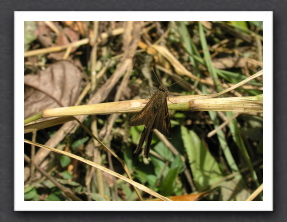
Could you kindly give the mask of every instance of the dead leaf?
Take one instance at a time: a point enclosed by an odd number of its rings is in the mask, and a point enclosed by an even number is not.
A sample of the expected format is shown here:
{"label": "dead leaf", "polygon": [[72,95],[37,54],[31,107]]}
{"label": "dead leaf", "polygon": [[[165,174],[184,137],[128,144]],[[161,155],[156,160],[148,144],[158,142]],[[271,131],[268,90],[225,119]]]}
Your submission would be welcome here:
{"label": "dead leaf", "polygon": [[[71,29],[69,28],[64,28],[58,37],[56,41],[56,45],[55,43],[54,46],[61,46],[66,45],[79,40],[79,34]],[[62,52],[50,53],[48,56],[49,60],[50,59],[60,60],[64,58],[63,57],[65,53],[65,51],[60,51]],[[75,47],[71,49],[71,52],[74,52],[77,48],[76,49]]]}
{"label": "dead leaf", "polygon": [[55,35],[53,31],[43,22],[37,22],[37,26],[38,40],[44,48],[45,47],[50,47],[54,46],[53,39],[53,38]]}
{"label": "dead leaf", "polygon": [[[167,197],[173,201],[197,201],[202,195],[206,193],[207,192],[201,192],[203,193],[190,194],[182,195]],[[162,201],[159,199],[147,199],[149,200],[145,200],[148,201]]]}
{"label": "dead leaf", "polygon": [[81,21],[62,21],[63,24],[71,28],[75,31],[80,33],[81,36],[86,36],[87,34],[87,22]]}
{"label": "dead leaf", "polygon": [[232,180],[226,181],[223,183],[222,183],[220,187],[222,200],[225,201],[229,201],[234,199],[238,201],[244,201],[249,197],[251,193],[245,188],[244,187],[241,181],[236,180],[238,179],[233,178]]}
{"label": "dead leaf", "polygon": [[40,74],[33,74],[25,75],[24,81],[25,85],[25,94],[24,92],[25,99],[24,103],[25,107],[25,118],[26,118],[39,111],[49,108],[54,108],[74,105],[78,97],[80,92],[81,80],[81,71],[73,64],[67,61],[61,61],[50,65],[46,70],[38,72]]}

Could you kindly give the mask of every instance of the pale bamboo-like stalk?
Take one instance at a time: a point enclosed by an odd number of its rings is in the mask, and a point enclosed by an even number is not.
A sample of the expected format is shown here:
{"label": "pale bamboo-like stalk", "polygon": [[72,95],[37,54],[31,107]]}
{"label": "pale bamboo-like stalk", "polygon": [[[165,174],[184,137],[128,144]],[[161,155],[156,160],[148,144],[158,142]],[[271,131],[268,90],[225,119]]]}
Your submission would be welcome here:
{"label": "pale bamboo-like stalk", "polygon": [[[224,94],[234,89],[243,85],[249,81],[262,75],[263,75],[263,69],[257,73],[253,75],[235,85],[219,93],[208,95],[196,95],[184,96],[172,97],[168,99],[168,106],[170,110],[193,111],[222,111],[245,112],[245,113],[252,112],[263,112],[263,95],[254,96],[248,97],[238,97],[218,98],[214,98]],[[139,111],[144,107],[148,100],[127,100],[129,101],[124,101],[108,103],[95,104],[78,106],[70,107],[64,107],[51,109],[47,109],[43,111],[43,117],[56,117],[65,116],[86,115],[101,114],[124,113],[135,112]]]}
{"label": "pale bamboo-like stalk", "polygon": [[247,201],[251,201],[255,199],[263,190],[263,182],[246,200]]}
{"label": "pale bamboo-like stalk", "polygon": [[[173,97],[169,98],[168,105],[169,110],[194,111],[222,111],[245,112],[263,112],[263,96],[239,97],[217,98],[209,98],[209,100],[207,96],[198,96],[193,95],[189,96],[185,96]],[[47,109],[43,111],[43,118],[52,117],[75,116],[80,115],[110,114],[117,113],[131,113],[140,111],[145,105],[149,101],[146,99],[141,99],[139,100],[131,100],[115,102],[87,105],[68,107],[64,107],[51,109]]]}

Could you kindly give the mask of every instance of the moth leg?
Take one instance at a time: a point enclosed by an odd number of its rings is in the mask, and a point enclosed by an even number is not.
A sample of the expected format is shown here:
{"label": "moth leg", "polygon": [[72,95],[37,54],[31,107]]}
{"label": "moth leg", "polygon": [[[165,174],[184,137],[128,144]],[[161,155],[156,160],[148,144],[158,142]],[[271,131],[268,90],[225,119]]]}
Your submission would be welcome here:
{"label": "moth leg", "polygon": [[150,93],[150,97],[151,97],[156,93],[150,90],[149,93]]}
{"label": "moth leg", "polygon": [[146,143],[145,147],[144,148],[144,157],[147,158],[149,157],[150,147],[150,145],[151,143],[153,130],[150,130],[148,135],[147,136],[145,143]]}
{"label": "moth leg", "polygon": [[177,104],[173,102],[168,98],[170,97],[167,97],[168,101],[172,103],[173,104]]}
{"label": "moth leg", "polygon": [[147,132],[148,132],[146,128],[147,127],[145,127],[141,135],[140,140],[136,149],[134,152],[134,154],[140,153],[138,152],[141,151],[143,144],[147,137]]}
{"label": "moth leg", "polygon": [[163,117],[166,118],[169,116],[169,113],[168,113]]}

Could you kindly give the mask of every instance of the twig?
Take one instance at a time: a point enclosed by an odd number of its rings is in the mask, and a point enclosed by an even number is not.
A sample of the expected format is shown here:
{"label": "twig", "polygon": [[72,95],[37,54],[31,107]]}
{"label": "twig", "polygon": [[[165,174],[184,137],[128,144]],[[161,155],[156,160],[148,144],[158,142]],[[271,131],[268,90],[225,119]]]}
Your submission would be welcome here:
{"label": "twig", "polygon": [[92,41],[93,47],[91,53],[91,91],[93,92],[96,88],[96,81],[97,79],[96,74],[96,70],[97,52],[97,48],[98,42],[97,44],[98,32],[99,21],[95,21],[93,22],[94,26],[94,30],[93,28],[94,34]]}
{"label": "twig", "polygon": [[208,133],[207,137],[211,137],[215,134],[216,134],[218,130],[220,130],[226,126],[229,122],[236,118],[241,114],[239,113],[235,114],[232,118],[230,118],[220,125],[220,126]]}
{"label": "twig", "polygon": [[[69,47],[78,47],[82,45],[88,44],[90,41],[89,37],[78,41],[73,42],[69,44],[62,46],[51,47],[42,49],[32,50],[24,53],[24,57],[26,57],[38,55],[45,54],[53,52],[58,52],[63,50]],[[124,30],[123,28],[118,28],[120,29],[113,30],[111,34],[112,36],[122,34]],[[109,37],[109,34],[105,33],[102,33],[101,35],[101,39],[105,39]]]}
{"label": "twig", "polygon": [[91,161],[87,160],[83,158],[68,152],[60,150],[50,147],[36,143],[32,142],[28,140],[24,139],[24,142],[32,145],[33,144],[39,147],[44,148],[57,153],[68,156],[72,158],[76,159],[89,165],[95,167],[112,175],[127,182],[140,189],[156,197],[166,201],[170,201],[170,199],[163,196],[150,189],[143,185],[138,183],[119,174],[110,170],[110,169],[104,167]]}
{"label": "twig", "polygon": [[[69,188],[67,188],[59,183],[58,181],[51,176],[44,170],[40,167],[38,165],[34,164],[35,168],[43,175],[52,182],[61,190],[70,198],[73,200],[78,201],[83,201],[75,195],[73,193]],[[24,158],[26,162],[31,163],[31,159],[25,154],[24,153]],[[37,144],[29,143],[30,144],[34,146]]]}

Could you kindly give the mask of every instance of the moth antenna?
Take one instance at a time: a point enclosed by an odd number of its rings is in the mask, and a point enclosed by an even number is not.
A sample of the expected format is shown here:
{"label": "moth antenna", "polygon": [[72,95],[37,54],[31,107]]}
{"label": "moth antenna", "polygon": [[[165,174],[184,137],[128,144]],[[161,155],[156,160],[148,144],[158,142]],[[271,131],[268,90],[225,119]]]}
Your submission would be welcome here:
{"label": "moth antenna", "polygon": [[154,74],[156,77],[156,78],[160,85],[161,85],[161,83],[158,76],[155,71],[153,67],[152,68],[152,69],[154,73]]}
{"label": "moth antenna", "polygon": [[[160,81],[158,76],[155,71],[153,67],[152,68],[153,72],[156,77],[156,78],[160,85],[161,85],[161,81]],[[175,82],[168,86],[166,87],[169,87],[177,83],[185,80],[186,79],[181,78],[181,79]]]}
{"label": "moth antenna", "polygon": [[184,80],[186,79],[181,78],[181,79],[175,82],[170,85],[169,86],[169,87],[175,84]]}

